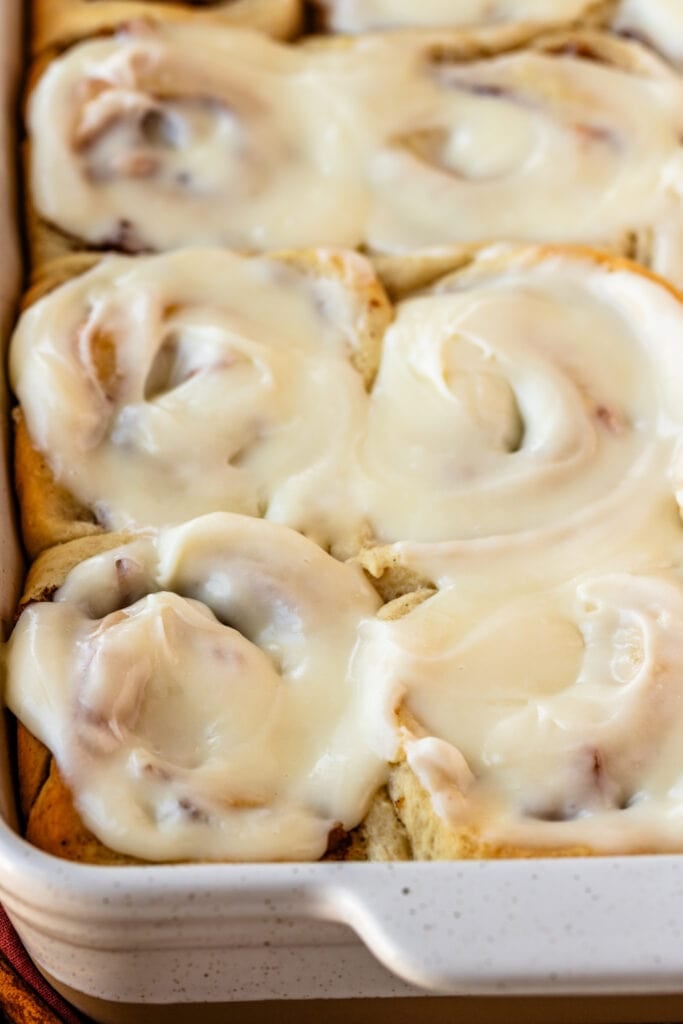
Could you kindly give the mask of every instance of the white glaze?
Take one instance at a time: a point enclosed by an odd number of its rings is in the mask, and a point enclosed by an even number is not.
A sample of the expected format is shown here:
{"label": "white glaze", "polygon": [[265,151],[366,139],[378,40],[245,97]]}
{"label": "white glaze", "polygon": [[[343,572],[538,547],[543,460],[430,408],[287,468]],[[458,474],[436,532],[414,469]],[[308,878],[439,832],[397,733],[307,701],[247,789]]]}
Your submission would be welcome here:
{"label": "white glaze", "polygon": [[326,12],[331,29],[342,32],[358,32],[377,29],[418,26],[474,26],[522,21],[549,23],[568,22],[583,15],[595,6],[594,0],[425,0],[418,4],[411,0],[317,0]]}
{"label": "white glaze", "polygon": [[[496,249],[478,261],[476,272],[446,279],[430,293],[400,302],[385,337],[379,375],[369,395],[348,360],[358,346],[362,300],[352,288],[280,273],[272,262],[190,250],[167,257],[110,260],[46,297],[23,316],[10,352],[12,377],[34,444],[46,454],[58,479],[111,526],[158,525],[220,508],[265,516],[298,529],[339,553],[354,554],[368,537],[397,544],[397,557],[441,581],[475,548],[460,541],[478,541],[512,564],[518,551],[526,571],[534,571],[528,548],[539,543],[569,567],[618,537],[635,533],[666,549],[681,473],[677,442],[681,425],[680,304],[663,286],[627,270],[613,272],[572,253],[546,257],[532,250],[513,254],[500,265]],[[105,394],[93,374],[88,341],[111,333],[119,351],[115,387]],[[174,343],[159,392],[159,353]],[[646,532],[651,516],[658,516],[659,529]]]}
{"label": "white glaze", "polygon": [[309,860],[321,857],[333,827],[353,828],[361,819],[386,770],[386,755],[376,740],[392,707],[353,667],[359,623],[376,611],[380,600],[356,567],[344,566],[292,531],[252,519],[218,513],[137,541],[79,564],[51,601],[28,606],[15,629],[8,647],[7,705],[52,749],[85,823],[111,848],[150,860]]}

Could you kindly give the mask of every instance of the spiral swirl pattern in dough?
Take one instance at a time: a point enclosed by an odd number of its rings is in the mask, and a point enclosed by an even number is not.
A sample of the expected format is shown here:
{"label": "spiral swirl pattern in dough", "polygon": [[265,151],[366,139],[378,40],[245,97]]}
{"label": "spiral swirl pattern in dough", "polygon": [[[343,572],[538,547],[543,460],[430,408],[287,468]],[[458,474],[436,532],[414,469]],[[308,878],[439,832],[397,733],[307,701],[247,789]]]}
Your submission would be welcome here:
{"label": "spiral swirl pattern in dough", "polygon": [[683,9],[678,0],[426,0],[418,5],[410,0],[313,0],[320,10],[324,24],[333,31],[356,33],[372,30],[401,29],[428,27],[488,28],[499,31],[502,47],[514,41],[514,32],[523,26],[541,31],[554,27],[567,27],[573,24],[599,26],[637,39],[656,50],[678,66],[683,62]]}
{"label": "spiral swirl pattern in dough", "polygon": [[[345,557],[371,545],[365,564],[374,571],[398,561],[436,580],[450,578],[470,550],[523,561],[536,540],[551,547],[559,566],[572,565],[585,551],[644,528],[654,514],[668,524],[678,517],[681,418],[680,297],[663,283],[623,264],[581,250],[498,248],[483,251],[466,267],[398,303],[381,345],[378,374],[369,392],[353,358],[372,336],[361,328],[373,301],[382,295],[367,263],[352,254],[336,256],[350,273],[350,288],[337,278],[307,277],[280,260],[248,260],[225,253],[194,251],[132,261],[117,257],[52,293],[25,314],[10,351],[12,377],[33,442],[49,459],[56,476],[110,528],[164,524],[218,509],[264,516],[290,525]],[[96,373],[98,352],[111,337],[116,360]],[[384,298],[383,327],[392,317]]]}
{"label": "spiral swirl pattern in dough", "polygon": [[416,857],[463,856],[462,849],[488,850],[588,850],[612,853],[679,849],[682,843],[680,757],[683,722],[681,707],[683,668],[678,637],[683,619],[682,546],[679,541],[676,568],[643,574],[618,571],[584,575],[558,586],[525,587],[486,566],[487,589],[471,565],[456,581],[399,621],[373,623],[374,641],[365,652],[369,662],[381,657],[384,689],[399,693],[400,731],[406,765],[396,771],[395,795],[401,813],[409,822],[421,803],[405,774],[409,767],[434,808],[437,838],[411,834]]}
{"label": "spiral swirl pattern in dough", "polygon": [[281,520],[335,549],[357,548],[358,522],[347,523],[343,501],[344,465],[362,427],[381,332],[392,311],[370,267],[353,253],[294,254],[270,259],[246,259],[222,250],[188,250],[149,259],[111,258],[52,292],[24,315],[12,344],[11,375],[32,442],[48,458],[54,477],[110,530],[177,523],[207,512],[222,510]]}
{"label": "spiral swirl pattern in dough", "polygon": [[[680,824],[681,656],[677,639],[683,626],[683,599],[681,298],[671,288],[623,263],[557,250],[511,252],[503,248],[482,254],[470,265],[402,304],[388,336],[373,399],[396,395],[396,381],[411,381],[402,407],[414,416],[400,419],[394,405],[395,434],[403,430],[402,456],[420,475],[451,470],[440,492],[445,518],[463,538],[449,543],[398,543],[362,556],[371,572],[408,573],[439,588],[410,599],[367,628],[362,657],[381,667],[381,684],[395,695],[401,754],[389,788],[418,858],[518,855],[542,852],[636,852],[680,849],[683,835]],[[438,433],[449,409],[463,448],[447,445],[448,433]],[[387,447],[373,464],[394,473],[399,465]],[[425,517],[434,511],[433,484],[421,488]],[[421,431],[422,449],[408,446]]]}
{"label": "spiral swirl pattern in dough", "polygon": [[462,27],[503,24],[517,22],[539,22],[545,25],[567,24],[589,14],[597,8],[606,6],[599,0],[483,0],[424,0],[419,5],[410,0],[314,0],[324,13],[328,26],[335,31],[354,33],[363,31],[413,27]]}
{"label": "spiral swirl pattern in dough", "polygon": [[630,265],[597,260],[589,253],[572,250],[516,250],[503,247],[482,252],[470,267],[445,277],[431,289],[399,303],[397,317],[386,334],[381,367],[373,390],[363,460],[369,507],[374,511],[375,535],[403,538],[385,554],[387,563],[409,565],[434,580],[452,579],[471,552],[524,562],[526,572],[534,569],[528,554],[536,542],[550,548],[560,575],[578,559],[589,560],[601,545],[621,542],[632,531],[644,533],[652,515],[677,529],[680,478],[681,394],[680,298],[661,282],[638,273]]}

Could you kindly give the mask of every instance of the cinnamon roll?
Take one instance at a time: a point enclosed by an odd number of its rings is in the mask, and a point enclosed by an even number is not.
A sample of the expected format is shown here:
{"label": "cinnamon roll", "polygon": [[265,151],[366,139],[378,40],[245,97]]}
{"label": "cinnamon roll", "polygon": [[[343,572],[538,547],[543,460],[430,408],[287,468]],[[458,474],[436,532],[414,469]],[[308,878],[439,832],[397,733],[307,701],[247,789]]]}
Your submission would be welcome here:
{"label": "cinnamon roll", "polygon": [[552,28],[585,27],[601,27],[633,38],[655,49],[676,65],[683,65],[683,8],[678,0],[492,0],[430,0],[417,4],[409,0],[312,0],[321,28],[344,33],[356,33],[372,30],[447,27],[487,30],[491,45],[505,48],[529,32],[539,33]]}
{"label": "cinnamon roll", "polygon": [[32,48],[35,53],[54,47],[60,49],[86,37],[105,33],[136,19],[177,23],[193,22],[213,26],[230,26],[255,29],[280,38],[292,38],[301,28],[302,0],[32,0]]}
{"label": "cinnamon roll", "polygon": [[669,552],[671,567],[655,566],[641,573],[618,570],[582,574],[555,587],[522,585],[487,562],[481,571],[462,571],[457,581],[397,620],[370,623],[373,636],[363,655],[380,666],[385,690],[396,693],[398,752],[388,788],[417,860],[680,851],[683,846],[681,771],[683,729],[682,657],[678,637],[683,624],[683,545]]}
{"label": "cinnamon roll", "polygon": [[402,34],[287,47],[262,37],[165,27],[131,30],[121,39],[82,43],[51,64],[34,89],[29,106],[33,253],[36,264],[70,246],[110,246],[128,251],[161,250],[195,242],[224,244],[252,250],[319,243],[366,247],[376,252],[405,252],[426,246],[499,240],[585,242],[627,252],[675,280],[683,280],[681,178],[683,85],[679,76],[640,46],[592,32],[545,37],[524,49],[486,58],[474,33]]}
{"label": "cinnamon roll", "polygon": [[[206,512],[223,509],[287,522],[339,554],[354,554],[360,544],[361,519],[346,518],[344,496],[348,488],[345,463],[363,427],[369,388],[377,368],[382,335],[393,311],[369,263],[355,254],[320,250],[249,259],[221,250],[186,250],[151,258],[110,257],[35,301],[22,317],[12,342],[11,381],[22,407],[17,416],[16,470],[25,543],[33,555],[49,545],[88,533],[180,522]],[[62,262],[41,285],[44,290],[72,268]],[[83,270],[82,257],[73,269]]]}
{"label": "cinnamon roll", "polygon": [[[515,251],[501,247],[474,256],[454,252],[455,271],[448,275],[444,251],[393,276],[392,291],[406,293],[387,338],[374,394],[387,390],[397,373],[422,390],[405,395],[404,409],[421,409],[422,449],[409,457],[421,473],[449,467],[439,490],[424,488],[426,515],[453,486],[452,525],[462,538],[446,543],[405,542],[366,552],[361,559],[370,571],[387,579],[389,594],[421,586],[391,605],[365,630],[362,657],[381,667],[383,690],[395,693],[397,749],[388,789],[417,859],[632,853],[681,850],[681,667],[676,638],[683,623],[682,427],[681,298],[671,287],[622,261],[564,250]],[[438,401],[468,422],[468,440],[447,450]],[[412,278],[428,284],[412,298],[406,291]],[[401,424],[412,441],[417,431],[405,418]]]}
{"label": "cinnamon roll", "polygon": [[[358,569],[340,564],[304,538],[280,526],[234,515],[215,514],[166,530],[131,536],[80,540],[44,554],[31,572],[25,604],[8,647],[7,704],[23,723],[21,751],[28,758],[26,801],[28,838],[51,853],[89,861],[154,860],[315,860],[361,822],[386,774],[386,743],[391,730],[390,701],[355,670],[358,632],[378,608],[379,598]],[[43,751],[42,772],[31,766],[31,751]],[[370,817],[382,820],[382,799]]]}
{"label": "cinnamon roll", "polygon": [[[670,540],[661,523],[678,532],[682,377],[680,367],[681,297],[670,286],[629,263],[581,249],[500,247],[452,254],[456,270],[446,274],[444,249],[437,281],[390,304],[366,261],[352,253],[317,253],[306,274],[294,258],[245,259],[222,251],[187,250],[155,258],[111,258],[41,299],[24,314],[10,348],[10,377],[20,401],[16,460],[26,542],[31,551],[81,533],[172,523],[219,508],[269,518],[301,531],[339,557],[359,556],[389,597],[423,579],[443,583],[474,550],[526,565],[530,537],[548,537],[559,576],[606,545],[628,544],[640,532],[666,548]],[[394,263],[419,280],[421,260],[380,262],[389,282]]]}
{"label": "cinnamon roll", "polygon": [[318,9],[321,26],[333,31],[351,33],[401,28],[430,27],[479,27],[485,25],[508,25],[516,23],[536,24],[545,28],[571,25],[575,23],[603,19],[606,13],[614,7],[613,0],[517,0],[426,0],[419,4],[409,0],[312,0],[313,6]]}
{"label": "cinnamon roll", "polygon": [[[398,303],[396,319],[386,333],[380,370],[373,389],[369,425],[361,455],[375,542],[383,535],[401,539],[396,543],[371,547],[360,554],[365,568],[388,585],[388,595],[425,584],[447,587],[476,564],[487,582],[487,567],[533,585],[554,584],[601,564],[637,571],[668,558],[681,539],[681,457],[683,381],[680,354],[682,299],[671,287],[628,262],[573,249],[518,249],[501,246],[477,253],[464,267],[462,251],[454,254],[458,269]],[[417,495],[413,503],[397,495]]]}

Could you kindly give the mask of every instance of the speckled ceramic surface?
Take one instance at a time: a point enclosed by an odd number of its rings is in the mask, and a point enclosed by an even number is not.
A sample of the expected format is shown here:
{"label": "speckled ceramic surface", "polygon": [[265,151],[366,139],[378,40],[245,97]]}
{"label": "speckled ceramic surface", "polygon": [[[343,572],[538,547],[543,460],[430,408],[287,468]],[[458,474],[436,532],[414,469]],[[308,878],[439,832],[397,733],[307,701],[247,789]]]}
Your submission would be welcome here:
{"label": "speckled ceramic surface", "polygon": [[419,991],[488,994],[683,992],[683,859],[677,857],[448,864],[363,865],[351,864],[97,868],[59,861],[37,852],[4,827],[0,828],[0,895],[37,962],[63,983],[108,1000],[168,1002],[361,995],[403,995]]}
{"label": "speckled ceramic surface", "polygon": [[[133,1002],[175,1003],[418,995],[426,991],[468,994],[569,994],[683,992],[683,857],[621,859],[382,865],[348,864],[99,868],[58,861],[33,849],[0,820],[0,896],[36,963],[68,987],[112,1003]],[[12,185],[0,160],[0,236],[4,240],[0,277],[0,337],[8,328],[17,287],[18,249],[12,246]],[[0,119],[0,157],[14,145],[2,128],[9,124],[7,99],[17,68],[20,0],[0,0],[0,69],[4,120]],[[13,605],[19,564],[6,483],[0,490],[0,615],[7,619]],[[12,816],[5,789],[2,817]],[[0,763],[0,780],[9,778],[8,763]]]}

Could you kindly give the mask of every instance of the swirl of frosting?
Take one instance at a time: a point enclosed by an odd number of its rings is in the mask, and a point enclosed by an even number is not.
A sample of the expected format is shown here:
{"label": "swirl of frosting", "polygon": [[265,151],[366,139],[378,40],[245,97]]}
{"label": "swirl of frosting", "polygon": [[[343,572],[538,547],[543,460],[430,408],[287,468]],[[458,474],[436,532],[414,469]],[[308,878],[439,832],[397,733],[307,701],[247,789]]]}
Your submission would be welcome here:
{"label": "swirl of frosting", "polygon": [[378,576],[388,567],[404,567],[441,585],[456,581],[469,564],[504,562],[516,577],[552,573],[558,580],[618,549],[632,560],[645,548],[653,558],[680,537],[682,403],[681,300],[669,287],[626,263],[598,259],[586,251],[497,247],[481,253],[468,268],[444,277],[429,290],[399,303],[396,319],[386,333],[382,361],[373,392],[361,460],[367,505],[375,537],[401,538],[398,543],[364,553],[364,563]]}
{"label": "swirl of frosting", "polygon": [[[313,0],[321,12],[324,24],[334,31],[352,33],[374,30],[418,27],[503,28],[509,31],[527,26],[538,31],[554,26],[565,27],[577,22],[597,24],[641,40],[677,64],[683,63],[683,8],[678,0],[616,0],[606,3],[601,0],[457,0],[426,0],[418,5],[411,0]],[[508,37],[502,36],[504,45]]]}
{"label": "swirl of frosting", "polygon": [[223,25],[258,30],[278,38],[289,38],[295,35],[301,27],[303,0],[61,0],[57,3],[52,0],[32,0],[31,41],[33,51],[39,53],[49,47],[63,47],[77,40],[111,31],[121,25],[140,19],[186,24],[191,21],[205,24],[212,28]]}
{"label": "swirl of frosting", "polygon": [[[306,69],[294,48],[288,49],[254,33],[185,26],[134,24],[122,37],[83,42],[50,65],[32,99],[30,120],[37,130],[34,137],[33,192],[41,215],[79,238],[129,251],[168,249],[197,241],[259,250],[289,245],[356,242],[350,204],[353,190],[345,186],[347,154],[354,151],[341,126],[330,132],[329,115],[334,103],[321,79],[312,87],[299,72]],[[53,164],[54,177],[44,174],[44,160]]]}
{"label": "swirl of frosting", "polygon": [[667,276],[682,278],[680,181],[683,93],[680,78],[639,46],[594,33],[549,38],[533,47],[481,60],[469,59],[458,34],[398,34],[288,48],[256,35],[193,31],[187,39],[170,26],[79,45],[51,64],[31,95],[29,118],[32,152],[31,192],[35,208],[44,220],[90,244],[159,249],[200,241],[260,250],[285,245],[332,244],[394,251],[445,243],[496,240],[590,242],[631,248]]}
{"label": "swirl of frosting", "polygon": [[[366,653],[370,663],[380,655],[384,686],[395,692],[401,723],[398,730],[407,764],[421,784],[452,842],[468,834],[480,848],[588,848],[610,852],[681,848],[681,772],[683,656],[678,638],[683,621],[683,582],[680,569],[683,545],[679,543],[674,569],[643,575],[620,572],[583,576],[554,588],[526,588],[486,567],[488,593],[473,571],[397,621],[371,623]],[[415,808],[403,808],[409,820]],[[419,852],[423,839],[413,836]]]}
{"label": "swirl of frosting", "polygon": [[355,537],[358,524],[348,526],[338,496],[348,452],[362,428],[367,400],[365,388],[377,359],[376,346],[391,309],[369,265],[354,253],[317,253],[248,260],[223,250],[187,250],[152,258],[113,257],[46,296],[24,314],[12,343],[11,375],[33,445],[47,456],[55,477],[109,529],[176,523],[207,512],[225,510],[284,521],[326,545],[343,545],[347,530]]}
{"label": "swirl of frosting", "polygon": [[356,673],[354,655],[360,623],[375,614],[380,600],[357,568],[341,564],[287,528],[229,514],[214,514],[178,527],[140,537],[77,565],[50,601],[31,604],[23,611],[9,645],[7,702],[14,712],[52,751],[86,825],[111,849],[150,860],[207,859],[315,859],[324,854],[331,829],[357,826],[385,772],[382,732],[390,726],[379,691]]}

